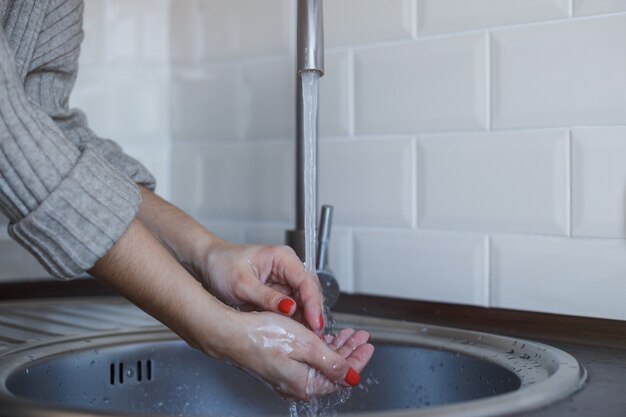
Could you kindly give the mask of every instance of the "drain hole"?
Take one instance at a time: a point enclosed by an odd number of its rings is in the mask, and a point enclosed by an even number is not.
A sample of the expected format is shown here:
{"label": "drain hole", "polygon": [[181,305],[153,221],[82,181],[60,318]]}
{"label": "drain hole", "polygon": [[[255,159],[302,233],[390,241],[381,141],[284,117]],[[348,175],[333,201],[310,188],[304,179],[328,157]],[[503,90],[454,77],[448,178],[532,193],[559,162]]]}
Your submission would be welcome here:
{"label": "drain hole", "polygon": [[125,375],[126,377],[126,383],[130,382],[135,379],[135,371],[136,373],[136,381],[139,382],[152,380],[152,364],[151,360],[142,361],[140,360],[136,362],[136,369],[131,365],[125,366],[124,362],[114,363],[110,363],[110,370],[109,381],[112,386],[118,384],[120,385],[125,383]]}

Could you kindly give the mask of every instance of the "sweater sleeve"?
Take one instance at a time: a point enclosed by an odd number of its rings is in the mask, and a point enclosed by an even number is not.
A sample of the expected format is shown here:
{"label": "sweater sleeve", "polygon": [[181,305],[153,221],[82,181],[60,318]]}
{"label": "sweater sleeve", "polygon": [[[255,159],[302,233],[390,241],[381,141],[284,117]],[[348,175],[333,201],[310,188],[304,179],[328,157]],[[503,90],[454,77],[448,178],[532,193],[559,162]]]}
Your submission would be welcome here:
{"label": "sweater sleeve", "polygon": [[0,32],[0,207],[9,219],[9,235],[32,253],[51,274],[59,278],[71,278],[79,275],[93,266],[123,234],[136,215],[141,201],[139,190],[132,180],[121,174],[103,159],[93,146],[86,144],[77,145],[68,140],[46,113],[34,102],[27,97],[17,72],[13,55],[1,29]]}
{"label": "sweater sleeve", "polygon": [[[140,162],[126,154],[118,144],[109,139],[101,138],[90,129],[86,115],[78,109],[69,107],[69,98],[77,77],[80,48],[83,38],[82,23],[83,5],[81,1],[78,7],[73,7],[72,2],[65,2],[62,7],[53,7],[46,15],[34,52],[34,57],[24,84],[27,97],[37,103],[55,123],[68,140],[79,146],[88,145],[98,152],[100,156],[121,173],[134,181],[152,190],[156,187],[155,178]],[[68,51],[57,57],[51,45],[53,43],[61,44],[64,51]],[[65,28],[61,33],[58,29],[60,21]]]}

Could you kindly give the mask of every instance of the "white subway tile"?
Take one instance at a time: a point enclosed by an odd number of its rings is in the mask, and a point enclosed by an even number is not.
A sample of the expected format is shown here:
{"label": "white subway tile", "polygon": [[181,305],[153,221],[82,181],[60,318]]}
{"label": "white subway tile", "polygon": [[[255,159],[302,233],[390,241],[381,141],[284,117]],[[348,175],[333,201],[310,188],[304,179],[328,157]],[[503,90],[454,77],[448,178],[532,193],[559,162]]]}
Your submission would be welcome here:
{"label": "white subway tile", "polygon": [[486,257],[486,237],[472,235],[439,233],[378,231],[356,231],[354,244],[355,268],[355,292],[360,293],[434,301],[487,306],[488,301],[488,289]]}
{"label": "white subway tile", "polygon": [[202,154],[195,149],[182,149],[176,146],[171,150],[170,164],[171,170],[170,193],[172,203],[192,216],[197,216],[200,203],[200,196],[202,180],[201,175]]}
{"label": "white subway tile", "polygon": [[369,140],[321,142],[320,147],[319,160],[320,204],[329,204],[335,206],[335,220],[337,224],[352,224],[395,227],[412,227],[414,214],[413,199],[415,191],[414,168],[415,161],[412,140],[407,139],[391,140]]}
{"label": "white subway tile", "polygon": [[468,30],[482,28],[563,18],[568,17],[570,0],[500,0],[496,1],[488,0],[418,0],[418,30],[420,34],[430,34]]}
{"label": "white subway tile", "polygon": [[350,90],[350,67],[348,53],[343,52],[339,53],[326,53],[325,58],[325,74],[320,80],[319,103],[319,127],[321,136],[334,136],[347,135],[349,132],[350,116],[349,112]]}
{"label": "white subway tile", "polygon": [[28,280],[34,280],[44,278],[50,278],[50,275],[45,271],[31,254],[15,242],[10,240],[0,240],[0,281],[12,281],[17,280],[21,281]]}
{"label": "white subway tile", "polygon": [[243,115],[239,115],[245,124],[247,138],[293,138],[295,134],[295,63],[293,59],[279,59],[251,64],[244,67],[244,74],[245,90],[247,94],[246,105],[243,109]]}
{"label": "white subway tile", "polygon": [[107,0],[106,6],[107,14],[105,34],[106,34],[106,49],[107,61],[112,64],[125,63],[161,63],[165,64],[168,58],[168,45],[167,36],[168,20],[167,15],[168,9],[166,0]]}
{"label": "white subway tile", "polygon": [[285,245],[286,240],[285,236],[287,229],[293,229],[293,225],[286,223],[283,225],[254,223],[246,226],[245,229],[245,239],[247,244],[264,245]]}
{"label": "white subway tile", "polygon": [[626,2],[623,0],[573,0],[574,4],[574,14],[578,16],[581,15],[588,15],[606,13],[626,11]]}
{"label": "white subway tile", "polygon": [[626,123],[626,83],[623,78],[626,71],[626,56],[623,52],[623,45],[615,39],[626,39],[626,14],[592,19],[575,20],[559,23],[493,31],[492,45],[493,49],[493,127],[501,128],[546,127],[580,125],[618,124]]}
{"label": "white subway tile", "polygon": [[171,112],[172,140],[203,141],[210,141],[235,139],[243,136],[244,120],[242,89],[243,78],[240,70],[235,68],[211,69],[208,73],[176,72],[172,75],[171,92]]}
{"label": "white subway tile", "polygon": [[199,3],[202,9],[205,53],[209,61],[264,56],[289,53],[292,36],[291,30],[291,18],[295,10],[295,2],[288,0],[265,0],[261,1],[239,0],[206,0]]}
{"label": "white subway tile", "polygon": [[626,201],[625,197],[626,181],[626,127],[608,127],[606,128],[582,128],[573,130],[573,160],[572,164],[573,180],[573,190],[572,227],[574,235],[591,237],[626,238]]}
{"label": "white subway tile", "polygon": [[[352,276],[351,235],[349,229],[333,227],[331,233],[331,238],[329,248],[329,266],[331,270],[338,282],[342,292],[353,292]],[[289,224],[282,226],[259,224],[253,224],[246,227],[246,242],[250,244],[277,245],[285,245],[285,233],[287,229],[293,229],[293,225]]]}
{"label": "white subway tile", "polygon": [[238,144],[211,145],[205,149],[202,167],[202,190],[200,214],[205,217],[215,219],[292,221],[294,207],[295,169],[294,147],[291,142],[278,143]]}
{"label": "white subway tile", "polygon": [[100,65],[104,63],[106,58],[104,52],[104,44],[106,35],[105,24],[105,0],[91,0],[84,3],[83,25],[84,39],[81,45],[80,60],[80,67],[82,68],[87,65]]}
{"label": "white subway tile", "polygon": [[385,41],[407,38],[412,37],[413,13],[412,0],[333,0],[324,2],[324,18],[325,44],[330,47]]}
{"label": "white subway tile", "polygon": [[101,137],[106,137],[125,144],[148,143],[154,146],[157,141],[161,144],[166,135],[166,125],[165,121],[167,112],[166,97],[166,74],[157,70],[150,71],[131,69],[114,70],[89,68],[79,73],[77,84],[71,98],[71,106],[80,108],[87,114],[90,127]]}
{"label": "white subway tile", "polygon": [[491,268],[493,299],[493,307],[508,308],[542,312],[625,320],[626,316],[624,305],[624,295],[626,291],[626,248],[623,240],[587,240],[510,236],[495,236],[492,241]]}
{"label": "white subway tile", "polygon": [[150,171],[156,179],[157,185],[155,192],[160,196],[166,200],[170,198],[170,183],[169,179],[170,165],[170,155],[164,146],[147,146],[149,145],[140,146],[134,145],[125,147],[124,148],[125,153],[136,159]]}
{"label": "white subway tile", "polygon": [[484,133],[423,137],[418,140],[418,226],[427,228],[496,231],[549,234],[566,234],[568,229],[568,132],[559,130],[518,133]]}
{"label": "white subway tile", "polygon": [[416,42],[409,44],[373,48],[355,51],[356,89],[355,109],[356,115],[356,132],[361,133],[388,134],[395,133],[466,130],[485,129],[487,122],[487,76],[486,37],[481,33],[465,36]]}
{"label": "white subway tile", "polygon": [[[175,64],[180,65],[191,65],[200,63],[206,55],[204,39],[204,19],[203,10],[199,0],[175,0],[170,2],[169,14],[170,20],[169,52],[171,61]],[[213,18],[217,20],[215,15]]]}

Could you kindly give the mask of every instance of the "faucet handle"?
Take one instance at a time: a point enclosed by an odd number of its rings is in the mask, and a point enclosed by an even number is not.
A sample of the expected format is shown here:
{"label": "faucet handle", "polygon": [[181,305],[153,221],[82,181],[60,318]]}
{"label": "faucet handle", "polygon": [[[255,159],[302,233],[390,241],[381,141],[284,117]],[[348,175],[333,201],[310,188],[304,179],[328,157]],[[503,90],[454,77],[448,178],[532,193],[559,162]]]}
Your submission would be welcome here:
{"label": "faucet handle", "polygon": [[329,205],[324,205],[321,210],[319,230],[318,235],[319,237],[317,259],[317,273],[322,289],[326,304],[329,308],[334,306],[339,299],[340,291],[338,283],[328,266],[328,252],[332,223],[333,207]]}
{"label": "faucet handle", "polygon": [[329,205],[323,205],[321,210],[320,221],[318,236],[317,261],[317,270],[326,270],[328,266],[328,250],[332,225],[333,207]]}

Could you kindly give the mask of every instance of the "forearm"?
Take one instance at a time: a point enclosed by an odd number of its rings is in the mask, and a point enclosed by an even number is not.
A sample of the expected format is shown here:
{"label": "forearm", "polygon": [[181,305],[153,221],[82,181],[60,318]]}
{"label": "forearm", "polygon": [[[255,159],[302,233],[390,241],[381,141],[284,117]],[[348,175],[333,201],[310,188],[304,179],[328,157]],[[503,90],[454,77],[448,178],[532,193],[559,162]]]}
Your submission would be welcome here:
{"label": "forearm", "polygon": [[[146,227],[137,218],[122,237],[111,249],[89,272],[100,281],[117,291],[135,304],[170,328],[191,345],[201,349],[215,357],[223,357],[229,348],[233,332],[229,318],[231,314],[230,309],[201,288],[199,283],[163,248]],[[210,340],[211,345],[207,346],[203,340]],[[212,337],[206,337],[207,331]]]}
{"label": "forearm", "polygon": [[199,260],[205,259],[212,246],[223,242],[220,238],[213,234],[181,210],[162,199],[152,192],[141,185],[142,202],[139,213],[139,220],[145,225],[182,265],[196,271],[200,266],[194,264]]}

